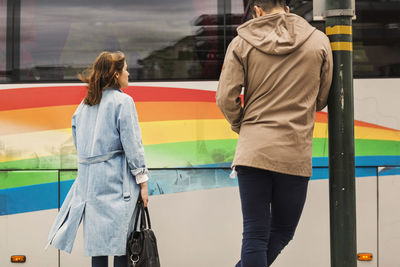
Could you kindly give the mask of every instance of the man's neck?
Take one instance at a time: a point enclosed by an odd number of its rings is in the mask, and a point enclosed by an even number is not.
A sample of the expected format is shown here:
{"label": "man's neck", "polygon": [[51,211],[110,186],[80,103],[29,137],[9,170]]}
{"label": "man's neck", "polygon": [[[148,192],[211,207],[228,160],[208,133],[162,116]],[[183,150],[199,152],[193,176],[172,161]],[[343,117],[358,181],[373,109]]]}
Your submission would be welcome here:
{"label": "man's neck", "polygon": [[263,14],[264,12],[263,16],[268,15],[276,14],[278,13],[285,12],[285,11],[282,7],[278,6],[276,7],[275,7],[267,12],[264,11]]}

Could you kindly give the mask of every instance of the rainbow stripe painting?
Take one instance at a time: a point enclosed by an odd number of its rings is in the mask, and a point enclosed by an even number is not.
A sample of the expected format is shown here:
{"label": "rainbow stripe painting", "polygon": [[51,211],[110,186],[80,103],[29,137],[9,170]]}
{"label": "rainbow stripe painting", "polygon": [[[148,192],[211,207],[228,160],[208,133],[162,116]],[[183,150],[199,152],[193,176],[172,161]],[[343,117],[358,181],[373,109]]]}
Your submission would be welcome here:
{"label": "rainbow stripe painting", "polygon": [[[48,86],[5,89],[0,89],[0,215],[11,214],[55,208],[59,207],[76,175],[77,159],[70,128],[71,118],[75,110],[86,94],[85,85],[65,85],[63,86]],[[228,178],[230,164],[233,158],[238,136],[232,131],[215,103],[215,91],[194,89],[151,86],[131,86],[123,91],[133,97],[138,114],[148,166],[151,170],[153,183],[150,194],[163,194],[236,185],[236,181]],[[376,166],[400,166],[400,131],[361,121],[355,121],[356,177],[372,176],[376,174]],[[313,157],[313,179],[328,179],[328,117],[326,112],[317,112],[314,134]],[[178,179],[184,179],[185,175],[195,177],[190,183],[179,183]]]}
{"label": "rainbow stripe painting", "polygon": [[[215,92],[195,89],[137,86],[124,90],[134,98],[138,114],[149,168],[171,168],[228,166],[232,160],[238,136],[232,131],[215,104]],[[73,113],[85,94],[85,86],[60,86],[56,87],[43,87],[0,90],[0,169],[76,169],[76,158],[71,135],[70,122]],[[378,160],[394,161],[400,156],[400,131],[355,120],[355,143],[357,160],[363,160],[359,157],[369,157],[374,163]],[[328,157],[328,144],[327,113],[319,112],[316,117],[313,152],[314,162],[318,165],[318,159]]]}

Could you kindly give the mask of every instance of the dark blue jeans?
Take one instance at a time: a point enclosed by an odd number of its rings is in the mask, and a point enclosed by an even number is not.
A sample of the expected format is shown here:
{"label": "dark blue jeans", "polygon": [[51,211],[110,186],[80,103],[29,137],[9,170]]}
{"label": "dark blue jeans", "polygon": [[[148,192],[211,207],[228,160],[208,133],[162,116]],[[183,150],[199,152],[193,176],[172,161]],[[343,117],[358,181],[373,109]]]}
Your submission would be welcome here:
{"label": "dark blue jeans", "polygon": [[238,179],[243,218],[243,234],[241,255],[241,259],[236,265],[236,267],[263,267],[270,266],[282,250],[289,242],[292,239],[303,209],[306,197],[309,178],[278,173],[266,170],[242,166],[237,166]]}
{"label": "dark blue jeans", "polygon": [[[92,267],[108,267],[108,256],[94,256],[96,257],[92,257]],[[122,256],[114,256],[114,267],[127,267],[127,259],[126,255]]]}

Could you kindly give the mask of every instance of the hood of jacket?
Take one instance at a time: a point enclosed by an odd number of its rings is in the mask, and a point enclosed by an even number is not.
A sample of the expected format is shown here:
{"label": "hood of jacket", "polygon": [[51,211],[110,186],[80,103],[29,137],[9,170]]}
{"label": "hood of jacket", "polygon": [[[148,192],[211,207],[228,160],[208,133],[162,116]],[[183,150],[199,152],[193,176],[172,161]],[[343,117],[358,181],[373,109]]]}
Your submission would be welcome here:
{"label": "hood of jacket", "polygon": [[264,53],[276,55],[283,55],[291,53],[304,43],[316,29],[300,16],[289,13],[282,12],[260,17],[251,20],[238,27],[237,31],[239,36],[256,48]]}

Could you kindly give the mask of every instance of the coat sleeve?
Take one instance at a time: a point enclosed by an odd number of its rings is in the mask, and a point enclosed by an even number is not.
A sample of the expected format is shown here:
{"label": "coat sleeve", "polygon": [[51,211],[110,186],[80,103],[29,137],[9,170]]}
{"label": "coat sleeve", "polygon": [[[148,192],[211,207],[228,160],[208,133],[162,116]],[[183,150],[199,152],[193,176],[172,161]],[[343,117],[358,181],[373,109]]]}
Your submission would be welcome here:
{"label": "coat sleeve", "polygon": [[76,115],[74,114],[71,121],[71,125],[73,140],[75,148],[77,149],[76,136]]}
{"label": "coat sleeve", "polygon": [[139,125],[138,120],[136,109],[132,98],[128,96],[122,104],[117,123],[120,135],[120,140],[130,168],[131,172],[134,176],[142,176],[143,174],[147,174],[148,171],[146,167],[144,149],[142,142],[141,133]]}
{"label": "coat sleeve", "polygon": [[331,47],[329,41],[329,40],[326,36],[325,48],[323,52],[324,52],[324,57],[321,69],[320,78],[320,85],[319,92],[317,98],[317,103],[316,107],[317,111],[319,111],[323,109],[327,104],[330,89],[332,80],[333,68],[333,59]]}
{"label": "coat sleeve", "polygon": [[73,140],[75,148],[77,149],[77,141],[76,134],[77,118],[83,106],[83,99],[82,101],[75,111],[72,117],[71,121],[71,125]]}
{"label": "coat sleeve", "polygon": [[237,38],[232,41],[227,50],[219,81],[219,82],[216,94],[216,102],[219,108],[227,120],[231,125],[232,130],[237,133],[239,133],[243,114],[243,110],[240,96],[244,82],[244,77],[245,75],[244,68],[239,56],[235,50],[237,47],[238,40]]}

